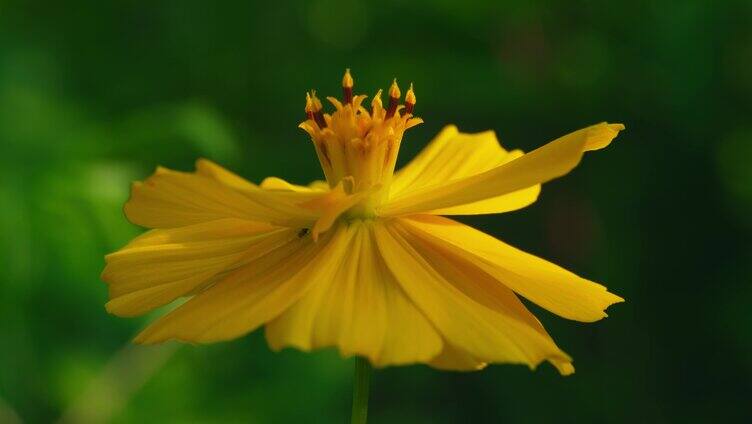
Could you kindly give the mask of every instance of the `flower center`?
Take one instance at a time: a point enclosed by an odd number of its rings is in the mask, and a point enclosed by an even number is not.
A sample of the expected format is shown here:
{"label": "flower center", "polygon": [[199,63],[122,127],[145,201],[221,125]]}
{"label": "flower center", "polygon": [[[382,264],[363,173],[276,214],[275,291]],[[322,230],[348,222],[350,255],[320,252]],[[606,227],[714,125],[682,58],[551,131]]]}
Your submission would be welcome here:
{"label": "flower center", "polygon": [[332,114],[324,113],[322,104],[314,90],[306,94],[306,110],[307,120],[301,123],[300,127],[310,135],[328,183],[333,188],[342,182],[348,194],[366,191],[372,191],[362,208],[366,214],[385,200],[387,196],[403,134],[408,129],[424,121],[413,116],[413,110],[416,100],[412,85],[406,94],[404,106],[399,104],[401,93],[395,79],[389,90],[389,105],[385,108],[381,100],[381,90],[372,98],[370,111],[363,106],[366,95],[353,95],[354,82],[348,68],[343,78],[343,101],[330,97],[326,97],[336,110]]}

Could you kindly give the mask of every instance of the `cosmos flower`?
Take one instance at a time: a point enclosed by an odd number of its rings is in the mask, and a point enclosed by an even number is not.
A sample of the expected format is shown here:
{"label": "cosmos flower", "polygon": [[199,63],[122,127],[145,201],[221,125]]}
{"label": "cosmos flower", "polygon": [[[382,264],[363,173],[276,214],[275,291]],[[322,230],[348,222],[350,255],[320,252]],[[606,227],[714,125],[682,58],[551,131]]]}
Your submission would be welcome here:
{"label": "cosmos flower", "polygon": [[303,187],[271,176],[258,186],[208,160],[198,159],[195,172],[187,173],[160,168],[144,182],[136,182],[124,210],[130,222],[151,229],[108,257],[102,277],[109,286],[108,311],[119,316],[137,316],[185,297],[186,301],[148,326],[135,340],[139,343],[157,343],[173,339],[187,342],[208,343],[238,338],[262,326],[271,349],[294,347],[304,351],[334,346],[345,356],[361,356],[377,367],[423,363],[442,370],[478,370],[490,363],[518,363],[532,368],[547,360],[565,375],[574,372],[570,357],[561,350],[520,300],[520,296],[561,317],[586,323],[602,319],[608,306],[623,300],[602,286],[445,216],[505,213],[522,208],[536,201],[542,184],[567,173],[577,165],[585,152],[605,148],[624,126],[604,122],[567,134],[529,153],[502,148],[492,131],[466,135],[451,125],[444,128],[417,157],[395,173],[396,160],[405,131],[423,121],[413,115],[416,98],[411,86],[400,106],[401,93],[395,80],[388,93],[388,105],[383,106],[380,90],[366,109],[364,95],[353,96],[353,80],[348,70],[343,79],[344,99],[328,98],[336,110],[328,115],[314,91],[306,95],[306,120],[299,126],[309,135],[326,179]]}

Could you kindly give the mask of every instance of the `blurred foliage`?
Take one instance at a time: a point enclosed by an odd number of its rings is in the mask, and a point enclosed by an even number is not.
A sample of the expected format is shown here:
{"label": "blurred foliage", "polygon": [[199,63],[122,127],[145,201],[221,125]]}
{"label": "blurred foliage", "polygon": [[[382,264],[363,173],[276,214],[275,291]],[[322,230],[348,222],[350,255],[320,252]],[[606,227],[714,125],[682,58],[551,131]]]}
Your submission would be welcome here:
{"label": "blurred foliage", "polygon": [[303,117],[303,92],[313,86],[326,94],[337,94],[342,69],[352,67],[358,88],[371,94],[394,78],[415,82],[419,114],[427,122],[407,135],[401,161],[413,156],[444,124],[455,123],[468,132],[494,128],[505,146],[531,149],[561,134],[603,120],[626,122],[628,128],[608,150],[591,155],[567,178],[547,185],[538,204],[513,214],[466,219],[471,223],[606,285],[628,301],[609,310],[611,318],[590,326],[567,322],[535,309],[561,346],[576,359],[577,375],[561,379],[547,366],[533,372],[518,366],[495,366],[478,373],[444,373],[418,366],[381,370],[374,376],[371,409],[372,423],[535,422],[743,422],[752,418],[747,402],[752,388],[752,126],[752,6],[748,0],[628,1],[396,1],[328,0],[212,3],[196,1],[129,2],[7,0],[0,2],[0,232],[0,422],[96,421],[135,422],[343,422],[349,412],[351,363],[334,353],[269,352],[260,332],[230,343],[140,351],[126,345],[150,318],[123,320],[105,314],[106,288],[99,278],[104,256],[141,231],[126,222],[121,211],[131,181],[146,177],[157,164],[190,171],[197,156],[210,158],[256,181],[273,174],[301,183],[321,176],[313,151],[297,124]]}

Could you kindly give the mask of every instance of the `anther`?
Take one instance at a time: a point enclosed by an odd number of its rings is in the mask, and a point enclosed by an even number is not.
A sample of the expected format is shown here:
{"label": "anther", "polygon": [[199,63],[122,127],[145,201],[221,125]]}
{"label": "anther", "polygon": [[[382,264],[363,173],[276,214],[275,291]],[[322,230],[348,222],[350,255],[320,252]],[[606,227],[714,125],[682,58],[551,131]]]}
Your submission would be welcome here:
{"label": "anther", "polygon": [[379,90],[373,98],[371,102],[371,104],[372,112],[375,114],[379,111],[383,109],[383,104],[381,98],[382,90]]}
{"label": "anther", "polygon": [[314,120],[313,105],[313,103],[310,95],[307,91],[306,95],[306,99],[305,110],[306,115],[309,120]]}
{"label": "anther", "polygon": [[345,104],[352,104],[353,98],[353,91],[354,81],[350,73],[350,68],[346,69],[346,70],[342,80],[343,94]]}
{"label": "anther", "polygon": [[323,115],[323,106],[321,102],[316,95],[313,89],[310,94],[311,102],[311,110],[313,117],[313,119],[318,125],[321,129],[326,128],[327,126],[326,122]]}
{"label": "anther", "polygon": [[405,101],[405,108],[404,110],[405,114],[412,114],[413,112],[416,101],[416,97],[414,93],[413,86],[412,82],[409,89],[406,94]]}
{"label": "anther", "polygon": [[395,78],[389,90],[389,98],[390,96],[389,106],[386,113],[385,119],[389,119],[395,114],[401,94],[400,90],[397,84],[396,78]]}

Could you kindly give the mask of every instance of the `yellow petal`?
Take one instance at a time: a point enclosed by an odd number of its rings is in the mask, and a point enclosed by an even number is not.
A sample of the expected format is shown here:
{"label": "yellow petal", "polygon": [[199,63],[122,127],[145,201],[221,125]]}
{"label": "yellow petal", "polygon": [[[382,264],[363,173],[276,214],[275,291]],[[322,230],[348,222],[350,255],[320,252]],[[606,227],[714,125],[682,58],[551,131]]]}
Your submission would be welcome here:
{"label": "yellow petal", "polygon": [[321,180],[315,180],[310,183],[309,183],[308,187],[315,191],[326,191],[330,190],[329,184],[325,181]]}
{"label": "yellow petal", "polygon": [[[541,191],[541,185],[537,184],[513,192],[461,205],[429,211],[425,213],[440,215],[468,215],[491,214],[502,213],[514,211],[528,206],[536,201]],[[503,164],[525,155],[521,150],[513,150],[504,155],[499,165]]]}
{"label": "yellow petal", "polygon": [[124,248],[106,256],[106,265],[101,278],[109,284],[110,300],[106,306],[109,312],[122,316],[140,315],[156,307],[164,305],[209,283],[218,275],[237,265],[255,249],[272,249],[268,246],[295,235],[294,231],[281,229],[262,223],[232,219],[225,219],[173,229],[152,230],[137,238]]}
{"label": "yellow petal", "polygon": [[[390,198],[397,198],[418,188],[436,187],[489,170],[524,155],[521,150],[507,151],[501,147],[493,131],[471,134],[459,133],[455,126],[451,125],[446,127],[409,163],[395,174],[390,190]],[[462,205],[430,211],[430,213],[446,215],[466,215],[508,212],[519,209],[535,202],[540,191],[540,185],[534,185],[515,192]]]}
{"label": "yellow petal", "polygon": [[298,185],[290,183],[280,178],[274,177],[268,177],[262,181],[261,188],[268,190],[273,190],[290,191],[302,193],[318,192],[327,191],[329,188],[327,183],[322,181],[315,181],[307,186]]}
{"label": "yellow petal", "polygon": [[[547,332],[538,320],[522,303],[514,292],[461,255],[457,253],[457,249],[450,245],[426,236],[422,231],[414,231],[410,225],[400,225],[406,240],[421,253],[426,260],[432,267],[465,295],[477,303],[506,316],[513,317],[541,335],[549,341],[551,345],[556,345]],[[435,362],[445,368],[458,369],[476,369],[483,366],[483,359],[474,357],[463,350],[462,346],[454,346],[442,353],[443,358],[437,358]],[[560,369],[562,364],[570,361],[563,361],[557,354],[549,358],[553,365]]]}
{"label": "yellow petal", "polygon": [[461,205],[427,211],[426,213],[440,215],[474,215],[504,213],[514,211],[528,206],[536,201],[541,191],[541,185],[539,184],[503,195]]}
{"label": "yellow petal", "polygon": [[286,346],[292,346],[308,351],[315,348],[339,346],[341,353],[346,356],[378,353],[382,342],[386,322],[384,308],[384,297],[382,287],[370,280],[374,277],[365,273],[359,274],[359,267],[366,240],[359,224],[349,229],[355,233],[346,249],[348,253],[341,264],[338,271],[332,279],[318,281],[298,302],[266,326],[266,336],[271,347],[276,350]]}
{"label": "yellow petal", "polygon": [[624,301],[620,297],[608,292],[604,286],[582,278],[558,266],[508,245],[484,233],[450,219],[436,216],[420,215],[406,218],[401,222],[412,228],[411,232],[434,244],[442,244],[478,267],[517,293],[544,308],[565,318],[586,322],[597,321],[607,316],[604,310],[610,305]]}
{"label": "yellow petal", "polygon": [[197,174],[205,176],[243,193],[245,195],[258,203],[272,207],[277,213],[295,216],[300,213],[296,205],[321,194],[322,191],[327,191],[329,186],[324,183],[326,190],[322,188],[321,181],[313,181],[309,187],[292,184],[280,178],[274,177],[266,177],[259,187],[226,169],[206,159],[199,159],[196,164],[196,170]]}
{"label": "yellow petal", "polygon": [[553,342],[519,317],[507,310],[493,309],[472,299],[442,274],[418,247],[412,245],[406,237],[410,237],[395,219],[374,227],[379,250],[389,268],[404,291],[432,323],[451,347],[460,348],[476,360],[485,362],[520,363],[533,367],[544,360],[569,361],[569,357],[559,349]]}
{"label": "yellow petal", "polygon": [[441,353],[430,361],[429,365],[437,369],[448,371],[476,371],[484,369],[488,364],[478,359],[461,349],[456,348],[445,342],[444,347]]}
{"label": "yellow petal", "polygon": [[[551,180],[567,173],[577,165],[585,151],[606,147],[624,126],[620,124],[601,123],[568,134],[516,159],[486,170],[481,167],[482,172],[447,182],[436,182],[431,185],[403,191],[390,199],[389,203],[381,208],[379,214],[383,216],[393,216],[445,210],[494,198],[526,189]],[[535,197],[531,191],[528,198]]]}
{"label": "yellow petal", "polygon": [[308,351],[318,348],[337,347],[343,356],[357,355],[367,357],[376,366],[426,362],[438,354],[441,349],[441,339],[425,318],[406,297],[391,275],[385,269],[374,243],[370,224],[357,221],[349,225],[356,233],[338,273],[334,278],[319,281],[294,305],[266,326],[266,336],[270,346],[276,350],[289,346]]}
{"label": "yellow petal", "polygon": [[390,189],[391,196],[397,197],[405,192],[442,182],[469,176],[492,168],[498,165],[508,153],[497,142],[495,134],[491,131],[474,134],[464,134],[459,132],[456,126],[450,125],[444,128],[421,152],[404,167],[395,173]]}
{"label": "yellow petal", "polygon": [[200,160],[197,164],[199,171],[195,173],[186,173],[160,168],[150,177],[146,181],[134,183],[132,190],[131,197],[124,207],[125,212],[130,221],[136,224],[151,228],[171,228],[200,223],[218,219],[235,218],[272,223],[285,226],[302,227],[314,221],[315,215],[296,206],[294,202],[258,187],[205,160]]}
{"label": "yellow petal", "polygon": [[330,191],[323,193],[312,199],[298,204],[301,208],[312,211],[319,216],[314,225],[311,231],[314,241],[317,240],[319,234],[328,230],[335,222],[340,215],[360,202],[376,190],[375,187],[370,190],[349,194],[345,191],[343,180],[334,188]]}
{"label": "yellow petal", "polygon": [[196,172],[197,174],[214,180],[227,186],[239,191],[253,191],[259,187],[236,174],[209,160],[201,158],[196,161]]}
{"label": "yellow petal", "polygon": [[442,338],[426,317],[409,298],[383,262],[378,273],[383,277],[387,315],[387,328],[381,352],[374,362],[374,366],[403,365],[413,363],[426,363],[439,354],[443,347]]}
{"label": "yellow petal", "polygon": [[254,259],[197,295],[181,306],[152,324],[135,339],[139,343],[154,343],[172,339],[193,342],[211,342],[232,339],[243,335],[273,319],[303,296],[313,282],[333,278],[353,234],[343,229],[327,233],[318,243],[314,243],[309,236],[295,237],[288,243]]}

